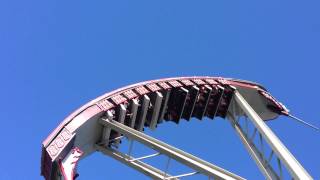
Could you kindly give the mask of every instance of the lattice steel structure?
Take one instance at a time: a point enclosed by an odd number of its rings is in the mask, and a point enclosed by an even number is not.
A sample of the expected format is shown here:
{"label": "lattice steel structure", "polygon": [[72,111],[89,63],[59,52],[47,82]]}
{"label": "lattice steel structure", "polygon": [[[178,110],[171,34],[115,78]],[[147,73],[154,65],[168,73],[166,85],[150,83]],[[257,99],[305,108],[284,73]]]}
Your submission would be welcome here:
{"label": "lattice steel structure", "polygon": [[[283,179],[283,172],[287,171],[293,179],[313,179],[266,124],[265,121],[277,118],[280,115],[289,115],[288,110],[279,102],[262,86],[254,82],[218,77],[177,77],[143,82],[125,87],[105,94],[86,104],[67,117],[49,136],[43,143],[41,163],[41,174],[47,179],[62,179],[71,180],[77,176],[76,169],[77,161],[89,155],[94,152],[99,151],[137,170],[154,179],[177,179],[202,173],[210,179],[245,179],[226,170],[158,140],[144,133],[144,128],[156,129],[157,125],[166,121],[172,121],[178,124],[181,119],[189,121],[192,117],[199,119],[220,117],[229,120],[235,131],[254,160],[266,179]],[[191,168],[193,172],[177,175],[168,174],[170,160],[174,160]],[[132,157],[133,141],[141,143],[147,148],[153,149],[156,153],[140,157]],[[151,158],[160,155],[168,157],[166,168],[161,170],[142,161],[147,158]],[[127,152],[121,152],[118,147],[124,137],[131,143]]]}

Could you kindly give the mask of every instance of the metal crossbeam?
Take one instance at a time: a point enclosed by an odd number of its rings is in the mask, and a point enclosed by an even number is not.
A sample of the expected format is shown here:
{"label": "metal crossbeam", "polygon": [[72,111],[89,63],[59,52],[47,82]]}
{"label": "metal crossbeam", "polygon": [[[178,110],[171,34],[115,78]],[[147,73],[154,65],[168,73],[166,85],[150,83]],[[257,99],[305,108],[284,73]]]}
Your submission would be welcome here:
{"label": "metal crossbeam", "polygon": [[[164,172],[139,160],[131,161],[129,160],[133,158],[132,157],[122,153],[118,151],[111,148],[105,147],[99,145],[95,145],[96,149],[104,154],[109,156],[123,163],[152,178],[153,179],[163,180],[166,177]],[[179,178],[175,178],[173,179],[177,179]]]}
{"label": "metal crossbeam", "polygon": [[157,156],[161,154],[162,153],[155,153],[153,154],[144,156],[137,158],[131,159],[128,161],[134,161],[146,159],[148,158]]}
{"label": "metal crossbeam", "polygon": [[[181,163],[190,167],[196,171],[209,177],[213,177],[215,179],[226,179],[231,180],[235,179],[239,180],[243,178],[234,174],[215,165],[209,163],[194,156],[183,151],[173,147],[167,144],[149,136],[143,133],[133,129],[113,120],[105,119],[100,119],[100,122],[105,126],[122,134],[127,137],[131,140],[135,140],[159,152],[160,153],[165,155]],[[132,164],[128,164],[128,162],[133,163],[140,161],[126,161],[125,163],[132,167]],[[163,178],[171,177],[166,174],[167,171],[162,174]],[[146,174],[143,168],[137,169]],[[155,176],[153,171],[151,175]],[[100,150],[99,148],[98,146],[98,150]]]}
{"label": "metal crossbeam", "polygon": [[[230,106],[228,112],[228,117],[231,121],[233,126],[250,154],[256,162],[258,166],[267,179],[282,179],[282,172],[281,161],[294,179],[301,179],[308,180],[312,178],[308,173],[294,157],[265,123],[248,103],[237,90],[235,90],[232,102],[233,106]],[[260,138],[260,142],[263,149],[262,138],[266,141],[270,147],[272,151],[268,161],[263,155],[264,153],[258,150],[254,144],[252,139],[249,138],[248,129],[246,124],[246,134],[237,121],[237,116],[235,108],[236,107],[240,108],[251,121],[255,128],[259,133]],[[272,158],[273,154],[277,155],[280,172],[278,176],[271,167],[269,163],[266,165],[267,162]],[[251,137],[254,137],[256,133],[254,131],[254,135]]]}
{"label": "metal crossbeam", "polygon": [[190,172],[192,173],[187,173],[179,175],[169,177],[165,178],[165,180],[169,180],[177,178],[185,177],[195,175],[200,173],[198,172]]}

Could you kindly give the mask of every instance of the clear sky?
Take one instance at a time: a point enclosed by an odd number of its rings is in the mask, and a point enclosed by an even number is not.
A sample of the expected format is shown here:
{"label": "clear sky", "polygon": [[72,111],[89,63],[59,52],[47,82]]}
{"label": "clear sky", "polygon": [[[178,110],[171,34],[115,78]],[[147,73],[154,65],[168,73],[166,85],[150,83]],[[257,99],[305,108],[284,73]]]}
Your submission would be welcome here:
{"label": "clear sky", "polygon": [[[296,115],[319,126],[319,97],[320,23],[319,1],[155,1],[85,1],[81,0],[57,1],[31,0],[33,1],[0,0],[0,94],[1,146],[0,179],[40,179],[40,160],[41,144],[45,137],[70,113],[90,100],[104,93],[123,86],[141,81],[166,77],[194,75],[225,76],[255,81],[261,83]],[[183,123],[178,126],[172,123],[162,124],[152,135],[169,143],[249,179],[264,179],[228,122],[222,119],[199,121],[195,119],[188,123]],[[320,179],[320,149],[319,132],[306,128],[287,118],[281,118],[268,123],[278,136],[315,179]],[[96,153],[80,162],[79,167],[80,179],[147,179],[146,177],[108,157]],[[175,172],[182,169],[177,168],[169,172]],[[144,155],[142,150],[136,154]]]}

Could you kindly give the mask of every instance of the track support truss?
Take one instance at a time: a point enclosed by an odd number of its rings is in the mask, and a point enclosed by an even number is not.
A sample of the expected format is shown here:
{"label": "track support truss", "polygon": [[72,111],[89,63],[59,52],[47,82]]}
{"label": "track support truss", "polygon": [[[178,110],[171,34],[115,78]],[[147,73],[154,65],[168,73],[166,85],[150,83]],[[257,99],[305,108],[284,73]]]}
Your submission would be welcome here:
{"label": "track support truss", "polygon": [[[230,106],[228,110],[228,114],[227,118],[230,120],[232,125],[251,156],[255,161],[257,165],[263,174],[267,179],[284,179],[283,171],[285,167],[290,176],[294,179],[299,179],[308,180],[312,178],[308,173],[282,143],[272,131],[259,116],[253,109],[241,94],[235,89],[233,98]],[[250,133],[250,128],[248,127],[253,127]],[[245,119],[241,119],[242,116]]]}
{"label": "track support truss", "polygon": [[[128,154],[123,153],[111,147],[106,147],[105,145],[101,145],[97,144],[96,147],[97,150],[116,159],[125,164],[137,170],[154,179],[178,179],[183,177],[190,176],[198,174],[202,174],[206,176],[210,179],[221,179],[236,180],[240,180],[245,179],[219,167],[205,161],[185,152],[156,139],[113,120],[109,120],[108,118],[101,118],[100,123],[104,126],[120,133],[127,137],[130,142]],[[158,152],[157,153],[141,157],[135,158],[131,156],[133,141],[137,141],[146,146]],[[173,159],[180,163],[184,164],[194,170],[194,172],[187,173],[178,175],[170,175],[167,173],[169,168],[170,160]],[[168,160],[164,171],[158,169],[141,161],[142,160],[147,158],[151,158],[159,155],[164,155],[168,157]]]}

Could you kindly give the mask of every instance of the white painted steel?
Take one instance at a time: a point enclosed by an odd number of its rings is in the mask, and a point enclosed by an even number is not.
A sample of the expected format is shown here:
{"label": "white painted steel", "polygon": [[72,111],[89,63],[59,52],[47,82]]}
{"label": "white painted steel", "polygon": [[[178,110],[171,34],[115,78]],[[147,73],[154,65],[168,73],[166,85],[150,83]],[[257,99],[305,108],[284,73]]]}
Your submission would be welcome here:
{"label": "white painted steel", "polygon": [[131,159],[128,161],[134,161],[141,160],[153,157],[158,156],[162,153],[155,153],[153,154],[152,154],[144,156],[137,158]]}
{"label": "white painted steel", "polygon": [[192,173],[187,173],[179,175],[169,177],[165,178],[165,180],[169,180],[177,178],[185,177],[195,175],[200,173],[198,172],[190,172]]}
{"label": "white painted steel", "polygon": [[[234,128],[238,135],[239,135],[240,139],[251,156],[266,179],[270,180],[275,179],[279,179],[279,178],[276,173],[272,170],[264,166],[264,162],[263,161],[260,157],[259,152],[256,147],[252,144],[249,142],[251,142],[245,135],[245,134],[237,122],[231,122]],[[227,117],[230,119],[231,119],[231,117]],[[232,121],[234,121],[233,119]]]}
{"label": "white painted steel", "polygon": [[155,99],[153,110],[150,122],[150,125],[149,125],[152,130],[155,130],[158,122],[159,112],[160,112],[161,104],[163,99],[163,95],[159,92],[156,92],[155,97],[156,95]]}
{"label": "white painted steel", "polygon": [[[113,149],[104,147],[103,146],[95,145],[96,149],[104,154],[109,156],[125,164],[150,177],[153,179],[162,180],[166,177],[164,175],[165,173],[158,169],[143,162],[138,160],[134,161],[131,161],[129,160],[133,158],[120,152]],[[177,179],[179,178],[175,178],[173,179]]]}
{"label": "white painted steel", "polygon": [[235,100],[241,108],[249,118],[258,130],[274,152],[281,160],[288,170],[294,179],[308,180],[312,180],[313,179],[297,160],[295,158],[290,152],[282,143],[280,140],[264,122],[249,104],[240,93],[236,90],[234,92],[234,96]]}
{"label": "white painted steel", "polygon": [[118,122],[112,120],[104,119],[100,119],[100,121],[103,125],[108,127],[124,135],[133,140],[139,141],[141,143],[175,160],[190,167],[199,172],[207,176],[213,177],[216,179],[238,180],[245,179],[241,177],[223,169],[217,166],[200,159],[194,156],[160,141],[145,134],[141,132],[137,131]]}

